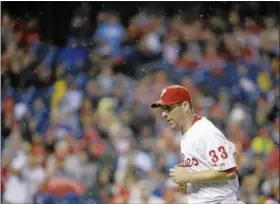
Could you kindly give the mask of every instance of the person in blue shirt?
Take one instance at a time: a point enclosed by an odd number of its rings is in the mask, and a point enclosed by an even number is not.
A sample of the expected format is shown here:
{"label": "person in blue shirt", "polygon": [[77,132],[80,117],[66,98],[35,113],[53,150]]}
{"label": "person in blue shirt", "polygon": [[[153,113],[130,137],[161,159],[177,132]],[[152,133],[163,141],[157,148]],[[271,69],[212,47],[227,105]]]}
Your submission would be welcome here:
{"label": "person in blue shirt", "polygon": [[123,26],[120,21],[120,19],[117,13],[111,11],[107,13],[109,15],[106,15],[106,19],[99,24],[93,37],[99,48],[100,48],[99,51],[102,52],[110,53],[111,56],[116,57],[121,55],[121,43],[123,39],[125,34],[125,30]]}

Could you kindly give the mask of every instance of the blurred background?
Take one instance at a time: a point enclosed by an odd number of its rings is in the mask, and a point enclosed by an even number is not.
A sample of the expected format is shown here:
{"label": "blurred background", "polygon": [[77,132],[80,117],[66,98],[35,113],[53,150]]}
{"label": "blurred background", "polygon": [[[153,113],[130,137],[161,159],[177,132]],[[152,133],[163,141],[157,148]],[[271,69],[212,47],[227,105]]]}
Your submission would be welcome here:
{"label": "blurred background", "polygon": [[158,98],[162,89],[171,84],[179,84],[188,87],[193,97],[196,112],[211,119],[225,134],[228,139],[234,142],[239,153],[237,159],[241,183],[240,198],[247,203],[279,203],[279,6],[273,2],[80,2],[2,2],[1,19],[1,191],[3,203],[11,204],[34,203],[108,203],[117,204],[152,203],[159,204],[184,203],[185,196],[178,192],[177,186],[168,179],[168,170],[176,164],[180,163],[180,133],[169,129],[157,111],[149,108],[150,103]]}

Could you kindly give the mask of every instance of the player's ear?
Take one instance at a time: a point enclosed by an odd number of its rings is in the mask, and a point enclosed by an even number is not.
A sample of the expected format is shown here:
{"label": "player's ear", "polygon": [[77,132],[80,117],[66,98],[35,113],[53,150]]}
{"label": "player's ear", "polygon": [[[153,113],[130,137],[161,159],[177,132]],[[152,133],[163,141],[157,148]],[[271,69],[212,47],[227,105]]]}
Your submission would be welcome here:
{"label": "player's ear", "polygon": [[189,112],[191,110],[190,103],[186,101],[182,103],[182,105],[184,112]]}

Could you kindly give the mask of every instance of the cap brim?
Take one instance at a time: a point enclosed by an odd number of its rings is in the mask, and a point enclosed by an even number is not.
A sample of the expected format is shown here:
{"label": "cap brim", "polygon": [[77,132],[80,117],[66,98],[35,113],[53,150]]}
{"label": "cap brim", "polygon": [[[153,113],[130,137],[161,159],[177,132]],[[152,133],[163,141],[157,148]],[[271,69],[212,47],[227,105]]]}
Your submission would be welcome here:
{"label": "cap brim", "polygon": [[151,103],[151,108],[157,108],[163,105],[168,105],[166,104],[161,100],[159,100],[157,101],[152,104]]}

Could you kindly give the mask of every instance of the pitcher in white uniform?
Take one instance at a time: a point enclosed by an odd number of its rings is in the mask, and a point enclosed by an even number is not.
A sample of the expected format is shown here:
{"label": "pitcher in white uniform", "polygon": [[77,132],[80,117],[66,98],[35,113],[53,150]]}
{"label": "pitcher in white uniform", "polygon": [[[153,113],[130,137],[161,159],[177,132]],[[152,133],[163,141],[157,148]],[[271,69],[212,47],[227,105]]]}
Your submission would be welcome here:
{"label": "pitcher in white uniform", "polygon": [[[194,111],[191,96],[187,88],[176,85],[167,87],[163,90],[160,99],[151,105],[152,108],[161,108],[164,119],[169,123],[171,127],[180,129],[182,133],[181,144],[181,149],[182,163],[170,170],[169,174],[173,181],[179,185],[181,190],[185,188],[188,198],[188,203],[201,204],[233,204],[242,203],[237,196],[239,188],[238,176],[235,156],[236,152],[235,145],[229,141],[219,129],[205,117],[197,116]],[[183,187],[188,185],[188,189]]]}

